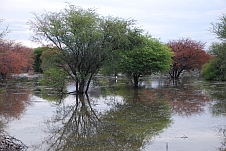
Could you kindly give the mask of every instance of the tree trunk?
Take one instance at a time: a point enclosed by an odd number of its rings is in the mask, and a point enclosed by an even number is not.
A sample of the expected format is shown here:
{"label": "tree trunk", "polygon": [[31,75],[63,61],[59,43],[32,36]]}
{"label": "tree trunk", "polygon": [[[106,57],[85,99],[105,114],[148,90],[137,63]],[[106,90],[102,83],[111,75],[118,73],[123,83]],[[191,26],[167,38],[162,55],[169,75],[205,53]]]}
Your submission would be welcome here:
{"label": "tree trunk", "polygon": [[6,76],[7,78],[6,74],[2,73],[1,72],[2,83],[6,82]]}
{"label": "tree trunk", "polygon": [[133,103],[137,103],[140,102],[140,98],[138,94],[138,89],[136,88],[134,88],[134,92]]}
{"label": "tree trunk", "polygon": [[85,80],[83,78],[79,83],[79,90],[76,92],[81,94],[82,93],[84,93],[85,84]]}
{"label": "tree trunk", "polygon": [[179,70],[174,68],[170,70],[172,71],[169,72],[171,78],[174,79],[178,79],[183,70]]}
{"label": "tree trunk", "polygon": [[86,94],[88,91],[89,87],[93,74],[91,74],[87,83],[86,89],[85,92]]}
{"label": "tree trunk", "polygon": [[74,91],[78,92],[79,86],[79,82],[77,77],[76,80],[76,90]]}
{"label": "tree trunk", "polygon": [[181,70],[177,72],[176,79],[178,79],[182,71],[183,70]]}
{"label": "tree trunk", "polygon": [[139,76],[135,75],[134,76],[134,87],[136,87],[137,89],[138,85]]}

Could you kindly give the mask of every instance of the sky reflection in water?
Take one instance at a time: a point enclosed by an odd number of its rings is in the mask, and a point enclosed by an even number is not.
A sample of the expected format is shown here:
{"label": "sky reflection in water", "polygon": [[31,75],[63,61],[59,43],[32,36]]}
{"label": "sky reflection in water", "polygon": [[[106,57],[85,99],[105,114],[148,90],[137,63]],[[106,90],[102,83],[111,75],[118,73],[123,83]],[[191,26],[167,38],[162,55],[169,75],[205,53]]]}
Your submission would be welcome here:
{"label": "sky reflection in water", "polygon": [[[51,150],[72,150],[87,149],[104,150],[108,149],[123,150],[167,150],[166,143],[168,143],[168,150],[181,151],[192,150],[219,151],[224,148],[225,137],[222,133],[218,133],[220,128],[226,128],[226,98],[225,94],[226,83],[212,83],[188,79],[184,79],[180,81],[170,81],[166,79],[142,79],[141,86],[137,91],[128,86],[128,81],[120,78],[116,84],[113,79],[103,78],[97,78],[88,96],[77,97],[72,95],[64,96],[62,103],[52,101],[51,97],[46,98],[40,93],[35,92],[28,89],[22,93],[22,89],[17,89],[17,95],[21,94],[25,97],[16,97],[14,91],[8,91],[1,94],[0,115],[3,125],[3,129],[22,141],[29,146],[29,150],[46,150],[47,147]],[[6,105],[6,99],[10,101],[9,96],[16,98],[19,103],[18,108],[13,104],[10,106]],[[68,89],[73,88],[69,84]],[[82,104],[80,100],[85,100]]]}

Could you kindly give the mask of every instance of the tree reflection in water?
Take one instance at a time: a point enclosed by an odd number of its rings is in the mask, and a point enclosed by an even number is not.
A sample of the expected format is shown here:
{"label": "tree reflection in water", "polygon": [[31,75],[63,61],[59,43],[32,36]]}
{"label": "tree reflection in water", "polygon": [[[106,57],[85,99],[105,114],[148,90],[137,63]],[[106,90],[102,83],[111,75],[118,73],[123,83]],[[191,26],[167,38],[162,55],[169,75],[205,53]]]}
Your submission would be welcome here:
{"label": "tree reflection in water", "polygon": [[[48,127],[46,131],[49,136],[45,138],[45,141],[41,144],[43,148],[37,148],[37,150],[126,150],[143,150],[147,144],[151,143],[154,137],[161,133],[163,129],[170,126],[172,113],[181,116],[189,116],[202,113],[207,103],[213,116],[226,116],[226,88],[226,82],[215,82],[191,81],[184,79],[180,81],[170,81],[167,79],[156,79],[147,80],[138,90],[128,86],[127,80],[120,82],[120,77],[118,83],[113,82],[99,77],[100,82],[96,81],[97,86],[92,88],[93,92],[89,93],[91,97],[80,95],[74,96],[74,100],[66,101],[73,95],[65,95],[59,96],[36,90],[33,93],[47,100],[51,100],[58,107],[52,118],[45,121]],[[4,129],[4,125],[8,122],[14,119],[20,118],[25,111],[27,106],[30,105],[30,96],[31,92],[27,86],[15,86],[13,84],[7,89],[0,91],[0,129]],[[221,125],[219,131],[222,137],[222,146],[218,147],[219,151],[226,151],[226,138],[225,133],[226,129],[225,125]],[[96,102],[100,104],[104,102],[106,106],[100,108],[96,106]]]}
{"label": "tree reflection in water", "polygon": [[181,116],[189,116],[202,113],[206,104],[211,101],[211,100],[208,95],[204,94],[202,89],[200,88],[200,84],[198,84],[198,81],[191,81],[191,79],[186,79],[173,81],[164,79],[158,79],[158,86],[154,88],[150,88],[145,91],[152,91],[150,92],[145,92],[146,94],[151,93],[152,93],[152,98],[162,98],[165,100],[167,100],[171,107],[172,112]]}
{"label": "tree reflection in water", "polygon": [[[213,104],[210,108],[210,112],[211,112],[213,116],[226,116],[226,83],[224,82],[215,82],[214,84],[211,82],[205,82],[203,85],[204,88],[207,94],[209,94],[212,100],[213,100]],[[221,141],[222,146],[218,148],[219,150],[220,151],[226,151],[226,125],[222,125],[216,128],[218,128],[218,134],[223,137],[222,142]]]}
{"label": "tree reflection in water", "polygon": [[88,142],[88,138],[92,138],[95,134],[96,132],[96,128],[100,120],[99,119],[96,113],[91,106],[88,96],[86,96],[86,100],[84,96],[85,95],[76,95],[75,100],[75,104],[73,105],[64,105],[64,103],[60,104],[56,112],[56,115],[51,119],[47,121],[48,128],[50,133],[51,133],[51,137],[47,138],[46,142],[49,146],[49,150],[70,150],[75,146],[79,146],[84,145],[87,140]]}
{"label": "tree reflection in water", "polygon": [[10,87],[2,89],[0,93],[0,114],[1,124],[2,126],[12,120],[16,118],[17,119],[19,119],[21,115],[25,112],[27,106],[31,104],[30,102],[31,94],[31,90],[21,87],[17,87],[15,84],[14,87]]}
{"label": "tree reflection in water", "polygon": [[[50,136],[45,139],[49,150],[139,150],[143,148],[150,142],[152,138],[159,133],[163,129],[167,127],[171,121],[170,118],[170,109],[165,101],[154,101],[148,105],[142,104],[140,100],[125,100],[125,103],[122,104],[114,103],[114,107],[104,112],[99,112],[96,110],[94,110],[90,102],[90,98],[86,95],[76,95],[76,103],[73,105],[63,105],[59,106],[55,116],[50,120],[47,121],[48,128]],[[136,95],[132,98],[138,98]],[[136,91],[134,94],[137,95]]]}
{"label": "tree reflection in water", "polygon": [[[141,150],[145,148],[145,146],[149,144],[154,136],[158,135],[163,129],[168,127],[171,122],[170,118],[171,114],[170,113],[170,109],[166,101],[160,100],[149,100],[149,103],[147,100],[142,100],[141,94],[135,90],[134,92],[135,96],[131,99],[125,98],[125,104],[118,104],[113,108],[105,113],[102,117],[107,124],[104,125],[104,129],[112,133],[108,134],[108,139],[114,146],[113,150]],[[113,149],[111,148],[105,148],[108,149]],[[147,104],[143,102],[148,102]]]}
{"label": "tree reflection in water", "polygon": [[219,147],[218,148],[219,151],[226,151],[226,125],[218,127],[218,135],[219,133],[222,137],[223,135],[223,141],[220,143],[223,144]]}
{"label": "tree reflection in water", "polygon": [[[171,122],[170,118],[172,113],[182,116],[189,116],[202,113],[206,104],[212,101],[209,94],[205,93],[207,92],[202,86],[202,82],[198,81],[191,81],[184,79],[181,81],[176,81],[172,82],[165,79],[158,79],[156,86],[150,86],[147,81],[140,89],[133,89],[120,82],[108,87],[108,86],[99,88],[100,92],[94,93],[97,94],[104,93],[100,96],[102,97],[94,96],[99,99],[107,99],[110,95],[114,97],[113,101],[103,101],[108,105],[110,105],[110,109],[104,111],[94,110],[98,108],[91,105],[94,97],[90,98],[87,96],[79,95],[75,97],[75,104],[71,105],[63,105],[64,101],[59,106],[55,116],[51,120],[47,121],[50,137],[45,138],[49,150],[141,150],[150,143],[153,138],[160,133],[163,129],[168,127]],[[123,100],[117,100],[117,96],[121,96]]]}
{"label": "tree reflection in water", "polygon": [[213,84],[214,83],[205,82],[203,86],[206,91],[206,93],[210,95],[212,100],[213,100],[214,104],[212,105],[210,109],[211,113],[215,116],[226,116],[226,83],[224,82],[216,82]]}

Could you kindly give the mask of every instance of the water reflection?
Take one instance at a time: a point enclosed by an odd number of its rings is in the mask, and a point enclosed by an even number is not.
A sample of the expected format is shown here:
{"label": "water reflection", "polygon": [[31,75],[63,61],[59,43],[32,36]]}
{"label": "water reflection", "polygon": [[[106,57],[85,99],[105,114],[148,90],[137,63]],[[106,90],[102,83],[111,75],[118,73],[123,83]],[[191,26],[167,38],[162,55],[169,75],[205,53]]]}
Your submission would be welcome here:
{"label": "water reflection", "polygon": [[154,90],[157,93],[162,97],[167,100],[168,100],[172,108],[173,113],[182,116],[190,116],[196,114],[200,114],[205,111],[204,110],[205,105],[211,101],[210,97],[204,93],[202,88],[201,87],[202,83],[201,82],[194,79],[186,79],[173,81],[171,80],[166,80],[162,79],[164,80],[158,80],[161,81],[161,86]]}
{"label": "water reflection", "polygon": [[[213,102],[212,106],[210,108],[210,112],[215,116],[226,116],[226,83],[224,82],[214,82],[216,83],[205,82],[203,85],[204,90],[205,88],[206,93],[210,95]],[[218,136],[219,135],[223,137],[222,140],[221,144],[223,144],[217,149],[220,151],[226,151],[226,125],[221,125],[217,127],[218,132]]]}
{"label": "water reflection", "polygon": [[1,124],[2,126],[10,121],[14,120],[15,119],[19,119],[24,112],[26,111],[26,107],[31,104],[30,100],[31,96],[31,90],[21,85],[15,84],[19,81],[10,81],[13,83],[8,83],[7,86],[1,88],[0,93],[0,112]]}
{"label": "water reflection", "polygon": [[[108,140],[114,144],[114,150],[141,150],[145,148],[152,140],[155,136],[159,134],[163,129],[168,127],[171,121],[170,118],[170,110],[168,104],[164,101],[152,101],[148,106],[143,104],[140,102],[136,102],[127,100],[125,104],[118,104],[104,115],[103,116],[103,120],[109,123],[105,125],[104,129],[112,133],[108,136]],[[107,148],[110,149],[112,148]]]}
{"label": "water reflection", "polygon": [[49,92],[49,88],[45,87],[41,87],[41,90],[40,88],[36,88],[35,92],[34,90],[34,95],[46,100],[47,100],[55,104],[60,104],[68,95],[64,93],[53,93]]}
{"label": "water reflection", "polygon": [[46,138],[45,144],[46,142],[49,146],[48,149],[51,150],[71,150],[76,146],[84,145],[87,140],[88,142],[88,138],[92,138],[95,133],[98,122],[100,121],[94,109],[91,107],[90,102],[88,96],[84,97],[83,95],[78,95],[76,96],[75,97],[75,103],[71,105],[64,105],[63,103],[57,108],[56,115],[51,119],[47,121],[46,120],[48,127],[49,133],[51,133],[51,137]]}
{"label": "water reflection", "polygon": [[[55,115],[52,119],[47,121],[48,129],[48,133],[50,133],[50,137],[47,137],[45,143],[49,146],[47,150],[139,150],[145,147],[151,140],[155,136],[163,129],[167,127],[171,121],[170,118],[170,109],[167,103],[163,100],[157,101],[152,101],[147,104],[142,104],[142,99],[134,100],[126,99],[124,104],[114,102],[112,108],[103,112],[94,109],[90,102],[91,100],[88,96],[78,95],[75,98],[75,103],[70,105],[65,105],[61,104],[58,108]],[[134,94],[133,98],[140,98],[137,94],[138,91],[134,91]]]}
{"label": "water reflection", "polygon": [[204,90],[205,88],[206,93],[210,95],[212,100],[214,101],[214,103],[211,107],[210,110],[213,115],[218,116],[222,116],[220,115],[226,116],[226,83],[224,82],[214,82],[216,83],[205,82],[203,85]]}
{"label": "water reflection", "polygon": [[226,125],[219,125],[215,127],[214,126],[214,130],[216,134],[222,138],[221,145],[220,147],[216,147],[217,149],[217,151],[226,151]]}
{"label": "water reflection", "polygon": [[[31,149],[42,150],[132,150],[143,150],[156,139],[159,134],[162,134],[163,130],[172,125],[172,117],[177,117],[184,119],[193,115],[200,114],[200,119],[204,112],[208,114],[205,110],[208,103],[212,115],[216,117],[226,116],[225,93],[226,83],[219,83],[205,82],[192,79],[185,79],[177,81],[171,81],[167,79],[143,78],[139,90],[129,86],[129,81],[119,77],[117,84],[113,78],[97,78],[92,83],[89,95],[54,95],[48,92],[49,89],[34,89],[33,94],[51,102],[52,110],[55,110],[51,118],[45,119],[46,128],[43,133],[37,135],[46,136],[41,144],[37,142],[40,146]],[[30,97],[31,91],[24,86],[16,89],[11,88],[1,91],[0,98],[0,118],[1,116],[0,128],[4,126],[6,123],[18,118],[26,111],[26,107],[30,104]],[[219,151],[225,151],[226,138],[225,135],[225,125],[221,125],[222,146],[219,147]],[[40,128],[40,125],[35,128]]]}
{"label": "water reflection", "polygon": [[209,94],[205,94],[201,86],[203,84],[199,82],[201,81],[194,80],[194,79],[172,80],[161,78],[156,79],[154,78],[148,78],[144,78],[143,81],[140,86],[139,95],[130,95],[134,92],[126,92],[126,86],[129,90],[133,88],[131,87],[128,88],[125,83],[125,85],[121,85],[121,83],[116,84],[115,83],[114,88],[110,93],[109,88],[105,88],[108,89],[103,91],[105,92],[109,92],[106,94],[115,94],[123,96],[124,98],[133,97],[140,97],[140,100],[145,102],[147,100],[148,100],[146,103],[150,102],[149,100],[157,100],[162,99],[168,101],[171,107],[172,112],[175,114],[182,116],[189,116],[197,114],[201,114],[204,110],[205,105],[211,101]]}

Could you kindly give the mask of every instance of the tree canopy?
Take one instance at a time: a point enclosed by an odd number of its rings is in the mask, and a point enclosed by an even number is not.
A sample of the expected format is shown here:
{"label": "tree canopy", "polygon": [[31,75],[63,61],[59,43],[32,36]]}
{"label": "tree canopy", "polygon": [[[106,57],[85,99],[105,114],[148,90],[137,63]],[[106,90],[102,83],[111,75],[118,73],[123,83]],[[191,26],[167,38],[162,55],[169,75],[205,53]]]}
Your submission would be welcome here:
{"label": "tree canopy", "polygon": [[205,44],[199,41],[195,41],[188,38],[185,39],[173,40],[172,40],[167,43],[167,44],[171,49],[174,53],[173,60],[173,64],[169,72],[171,78],[179,78],[180,74],[184,71],[188,71],[196,69],[201,69],[204,64],[208,62],[211,58],[211,56],[207,53],[204,50],[204,46]]}
{"label": "tree canopy", "polygon": [[97,14],[95,9],[85,9],[78,7],[69,4],[66,8],[58,12],[46,12],[42,14],[34,14],[34,20],[29,22],[31,28],[34,32],[34,39],[40,41],[44,41],[58,49],[55,55],[62,60],[59,62],[54,62],[55,66],[64,69],[68,74],[76,83],[76,92],[80,93],[87,92],[91,79],[100,69],[108,59],[113,51],[121,49],[127,49],[131,44],[130,37],[134,34],[138,34],[142,31],[136,27],[134,21],[111,17],[104,17]]}
{"label": "tree canopy", "polygon": [[154,74],[168,71],[172,62],[171,58],[173,54],[167,46],[163,44],[157,39],[153,38],[149,36],[148,35],[144,36],[141,35],[139,41],[142,43],[131,50],[126,51],[122,51],[120,52],[121,58],[121,60],[119,64],[119,68],[120,68],[122,73],[124,73],[128,76],[133,78],[134,82],[134,86],[137,87],[139,78],[142,76]]}
{"label": "tree canopy", "polygon": [[225,44],[226,36],[226,15],[224,14],[219,18],[219,22],[213,23],[212,24],[211,32],[215,34],[218,39],[223,40],[223,42],[219,43],[212,43],[212,44],[209,48],[209,53],[213,55],[214,57],[209,63],[204,66],[202,72],[202,76],[207,80],[226,80],[226,63],[225,59],[226,55],[226,42]]}
{"label": "tree canopy", "polygon": [[43,73],[43,71],[41,67],[42,62],[41,58],[42,54],[46,49],[46,47],[37,47],[39,48],[35,48],[33,51],[34,60],[33,67],[35,72],[38,72]]}
{"label": "tree canopy", "polygon": [[225,41],[226,39],[226,14],[223,14],[223,15],[219,17],[219,22],[211,23],[212,27],[210,29],[211,32],[215,34],[218,39]]}
{"label": "tree canopy", "polygon": [[202,76],[207,80],[226,80],[226,59],[225,61],[226,55],[226,43],[214,43],[210,46],[209,51],[214,57],[210,62],[204,65],[202,72]]}
{"label": "tree canopy", "polygon": [[[0,32],[0,39],[3,39],[9,31],[8,32],[8,27],[5,28],[5,29]],[[4,20],[2,19],[0,19],[0,26],[1,24]]]}
{"label": "tree canopy", "polygon": [[9,41],[1,39],[0,42],[0,70],[1,78],[5,79],[7,77],[12,75],[13,74],[17,74],[28,71],[30,69],[32,69],[32,65],[33,61],[32,56],[32,49],[29,48],[13,41]]}

